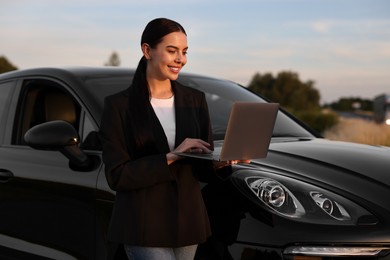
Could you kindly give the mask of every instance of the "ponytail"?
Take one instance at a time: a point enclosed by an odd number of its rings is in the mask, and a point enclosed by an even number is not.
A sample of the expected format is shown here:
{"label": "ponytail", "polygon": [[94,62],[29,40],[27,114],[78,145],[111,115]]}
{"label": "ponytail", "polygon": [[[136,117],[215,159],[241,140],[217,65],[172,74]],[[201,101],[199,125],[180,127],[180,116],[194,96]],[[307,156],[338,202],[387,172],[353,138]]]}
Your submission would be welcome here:
{"label": "ponytail", "polygon": [[154,139],[152,130],[152,126],[150,117],[151,107],[149,98],[149,90],[146,75],[147,61],[144,55],[140,60],[134,75],[132,83],[130,87],[129,106],[129,112],[131,120],[130,124],[132,129],[132,133],[136,141],[135,145],[139,155],[149,152],[152,145],[154,145]]}

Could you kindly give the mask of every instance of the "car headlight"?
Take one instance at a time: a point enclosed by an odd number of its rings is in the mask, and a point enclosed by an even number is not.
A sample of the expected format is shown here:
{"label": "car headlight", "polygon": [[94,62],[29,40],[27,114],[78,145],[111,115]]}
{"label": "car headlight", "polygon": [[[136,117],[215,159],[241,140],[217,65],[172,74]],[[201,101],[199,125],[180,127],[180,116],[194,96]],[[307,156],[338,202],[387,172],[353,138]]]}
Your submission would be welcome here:
{"label": "car headlight", "polygon": [[351,217],[345,208],[336,201],[334,201],[323,194],[317,191],[311,191],[310,194],[312,198],[321,209],[330,216],[338,220],[349,220],[352,218]]}
{"label": "car headlight", "polygon": [[298,217],[304,215],[305,211],[303,207],[297,198],[283,185],[277,181],[267,178],[249,177],[245,179],[247,184],[255,195],[267,206],[282,215],[290,217]]}
{"label": "car headlight", "polygon": [[238,170],[232,177],[232,181],[241,191],[245,195],[254,202],[269,211],[281,216],[303,222],[322,224],[343,225],[373,225],[379,221],[371,213],[354,202],[333,192],[299,180],[269,172],[264,171],[242,170]]}

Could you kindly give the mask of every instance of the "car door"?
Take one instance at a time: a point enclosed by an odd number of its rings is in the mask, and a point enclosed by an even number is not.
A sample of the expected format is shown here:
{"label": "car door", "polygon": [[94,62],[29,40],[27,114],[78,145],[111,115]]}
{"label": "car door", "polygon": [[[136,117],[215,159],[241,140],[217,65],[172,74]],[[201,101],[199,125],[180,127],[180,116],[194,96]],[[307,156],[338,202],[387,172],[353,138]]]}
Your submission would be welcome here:
{"label": "car door", "polygon": [[53,120],[64,120],[70,123],[82,134],[86,114],[82,102],[77,99],[77,95],[64,83],[50,78],[27,78],[19,81],[9,109],[8,117],[2,116],[7,128],[3,131],[3,140],[0,149],[0,170],[3,176],[0,180],[0,259],[97,259],[96,253],[95,222],[95,201],[96,181],[100,167],[94,170],[86,172],[73,171],[69,168],[67,158],[57,151],[49,151],[35,150],[25,144],[23,137],[27,130],[38,124]]}

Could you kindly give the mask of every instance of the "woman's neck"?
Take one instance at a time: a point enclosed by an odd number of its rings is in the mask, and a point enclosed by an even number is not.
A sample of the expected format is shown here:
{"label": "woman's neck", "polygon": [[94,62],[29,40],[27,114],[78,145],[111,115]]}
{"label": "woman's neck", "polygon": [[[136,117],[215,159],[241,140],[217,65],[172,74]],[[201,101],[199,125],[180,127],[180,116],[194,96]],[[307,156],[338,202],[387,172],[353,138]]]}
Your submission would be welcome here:
{"label": "woman's neck", "polygon": [[170,80],[168,79],[163,81],[155,80],[148,79],[149,90],[150,92],[150,96],[154,98],[163,99],[169,98],[173,96],[173,93]]}

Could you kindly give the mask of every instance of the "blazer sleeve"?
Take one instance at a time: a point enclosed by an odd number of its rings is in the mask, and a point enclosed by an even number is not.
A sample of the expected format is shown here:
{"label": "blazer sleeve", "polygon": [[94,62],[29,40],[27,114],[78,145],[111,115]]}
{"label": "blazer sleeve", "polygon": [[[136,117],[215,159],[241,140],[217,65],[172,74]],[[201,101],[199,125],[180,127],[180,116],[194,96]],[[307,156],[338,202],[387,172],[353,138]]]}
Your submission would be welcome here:
{"label": "blazer sleeve", "polygon": [[122,97],[115,96],[106,98],[104,108],[99,135],[102,143],[102,156],[105,167],[105,174],[110,188],[116,191],[126,191],[149,187],[162,182],[173,181],[175,177],[168,167],[165,154],[155,154],[136,159],[132,158],[131,153],[128,149],[128,141],[131,137],[129,132],[126,127],[127,96],[122,95]]}

